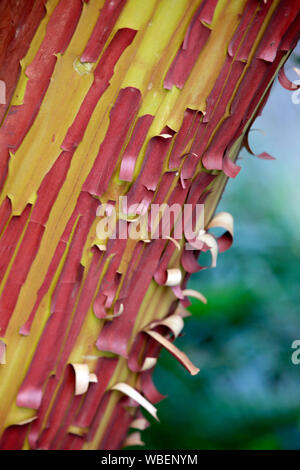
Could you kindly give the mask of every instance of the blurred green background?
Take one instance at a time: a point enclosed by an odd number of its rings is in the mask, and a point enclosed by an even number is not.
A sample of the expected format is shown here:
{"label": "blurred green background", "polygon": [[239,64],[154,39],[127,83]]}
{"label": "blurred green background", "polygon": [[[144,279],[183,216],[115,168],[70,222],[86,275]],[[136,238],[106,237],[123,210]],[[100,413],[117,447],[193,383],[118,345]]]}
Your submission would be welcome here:
{"label": "blurred green background", "polygon": [[[203,271],[192,277],[189,287],[199,290],[209,299],[206,306],[195,300],[191,307],[192,317],[185,321],[184,335],[175,342],[202,371],[193,377],[166,351],[162,352],[154,377],[158,389],[169,397],[158,405],[160,423],[151,421],[152,426],[141,434],[147,449],[300,449],[300,365],[292,365],[291,358],[293,341],[300,338],[300,246],[299,242],[300,220],[299,206],[300,202],[300,105],[293,104],[291,98],[292,92],[284,90],[276,80],[262,116],[255,121],[252,129],[261,129],[264,133],[253,130],[250,134],[250,145],[256,153],[266,151],[276,157],[275,161],[261,160],[242,151],[239,160],[242,170],[236,179],[229,182],[219,208],[233,213],[235,221],[235,238],[232,248],[219,256],[217,268]],[[293,80],[299,79],[291,67],[299,64],[300,51],[299,46],[286,65],[287,75]]]}

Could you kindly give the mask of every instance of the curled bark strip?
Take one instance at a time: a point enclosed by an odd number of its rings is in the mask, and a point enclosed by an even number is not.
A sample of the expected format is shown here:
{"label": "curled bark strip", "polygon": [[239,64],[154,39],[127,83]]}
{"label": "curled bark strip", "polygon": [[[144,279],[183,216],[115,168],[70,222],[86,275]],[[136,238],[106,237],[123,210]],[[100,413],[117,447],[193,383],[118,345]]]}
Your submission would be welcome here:
{"label": "curled bark strip", "polygon": [[[184,250],[181,257],[181,264],[184,270],[189,273],[195,273],[200,271],[201,270],[206,269],[206,266],[202,266],[198,263],[197,256],[194,250],[188,249],[190,250]],[[201,246],[202,250],[203,246]],[[200,243],[199,241],[198,244]]]}
{"label": "curled bark strip", "polygon": [[234,235],[234,220],[231,214],[227,212],[221,212],[216,215],[212,219],[208,226],[208,229],[215,227],[222,227],[227,231],[217,239],[220,252],[223,252],[230,248],[232,244]]}
{"label": "curled bark strip", "polygon": [[131,398],[144,408],[158,421],[159,421],[158,417],[157,416],[157,409],[144,397],[136,390],[132,387],[126,383],[120,382],[113,386],[112,390],[118,391],[126,395]]}
{"label": "curled bark strip", "polygon": [[4,81],[2,80],[0,80],[0,104],[4,104],[5,106],[6,102],[6,85]]}
{"label": "curled bark strip", "polygon": [[96,245],[99,249],[101,251],[106,251],[107,250],[106,245],[102,244],[96,244]]}
{"label": "curled bark strip", "polygon": [[279,72],[278,75],[278,80],[279,82],[283,87],[284,88],[290,91],[297,90],[300,88],[300,85],[298,85],[289,80],[285,73],[284,68],[285,67],[282,67]]}
{"label": "curled bark strip", "polygon": [[146,359],[144,358],[146,357],[145,346],[147,339],[146,335],[142,332],[141,332],[139,333],[138,333],[132,346],[129,353],[127,363],[129,369],[134,372],[140,372],[142,368],[145,364]]}
{"label": "curled bark strip", "polygon": [[130,140],[123,154],[120,169],[119,176],[119,180],[131,182],[133,178],[136,161],[145,139],[150,126],[154,118],[155,117],[149,114],[140,117],[137,121]]}
{"label": "curled bark strip", "polygon": [[295,72],[296,72],[299,77],[300,77],[300,69],[296,67],[293,68]]}
{"label": "curled bark strip", "polygon": [[98,383],[93,386],[89,388],[87,394],[83,398],[82,404],[80,408],[76,414],[73,418],[73,424],[77,426],[85,428],[89,428],[91,425],[95,416],[95,412],[101,404],[102,400],[105,395],[105,392],[117,365],[118,360],[119,359],[115,358],[99,357],[95,372],[99,378]]}
{"label": "curled bark strip", "polygon": [[[191,304],[191,303],[187,296],[184,295],[183,292],[184,289],[180,286],[175,286],[177,287],[173,288],[172,289],[175,295],[180,301],[182,305],[184,308],[188,308]],[[186,279],[188,279],[187,277]]]}
{"label": "curled bark strip", "polygon": [[158,136],[163,138],[165,139],[169,139],[173,137],[173,135],[171,134],[166,133],[162,133]]}
{"label": "curled bark strip", "polygon": [[147,329],[151,330],[158,327],[159,326],[165,326],[170,329],[176,339],[178,337],[184,326],[184,324],[183,320],[181,316],[177,314],[174,314],[162,320],[155,321],[150,323]]}
{"label": "curled bark strip", "polygon": [[156,365],[157,361],[158,350],[157,345],[152,341],[153,345],[149,344],[149,338],[142,330],[137,336],[134,342],[129,354],[127,363],[130,370],[134,372],[143,372],[152,369]]}
{"label": "curled bark strip", "polygon": [[28,424],[36,420],[37,418],[37,416],[33,416],[33,417],[25,419],[15,424],[18,426],[21,426],[27,424]]}
{"label": "curled bark strip", "polygon": [[2,365],[6,364],[6,345],[1,339],[0,341],[0,365]]}
{"label": "curled bark strip", "polygon": [[223,160],[223,170],[226,175],[231,178],[235,178],[237,176],[241,169],[242,168],[231,160],[227,152],[226,151]]}
{"label": "curled bark strip", "polygon": [[124,304],[118,301],[116,302],[114,306],[113,313],[107,313],[106,307],[107,308],[108,308],[105,302],[105,298],[107,303],[108,298],[102,293],[100,293],[94,303],[93,308],[95,315],[97,318],[101,318],[103,320],[112,320],[121,316],[124,310]]}
{"label": "curled bark strip", "polygon": [[141,433],[137,431],[130,434],[129,434],[123,443],[122,447],[134,446],[138,446],[138,445],[142,446],[146,444],[141,440]]}
{"label": "curled bark strip", "polygon": [[133,420],[130,427],[135,429],[142,430],[140,431],[147,429],[150,425],[150,424],[147,420],[147,419],[142,416]]}
{"label": "curled bark strip", "polygon": [[184,296],[189,296],[195,298],[199,300],[205,304],[207,303],[207,300],[205,296],[201,293],[195,290],[191,289],[185,289],[181,291]]}
{"label": "curled bark strip", "polygon": [[87,434],[88,431],[87,428],[82,428],[78,426],[71,425],[68,429],[68,433],[71,434],[78,436],[83,437]]}
{"label": "curled bark strip", "polygon": [[181,282],[182,278],[182,274],[180,269],[178,268],[174,268],[170,269],[164,270],[158,268],[154,274],[154,278],[157,283],[157,284],[167,286],[173,287],[179,285]]}
{"label": "curled bark strip", "polygon": [[174,286],[179,285],[182,279],[182,274],[180,270],[181,269],[175,268],[177,269],[168,269],[167,272],[167,279],[165,283],[166,286]]}
{"label": "curled bark strip", "polygon": [[155,331],[150,330],[146,330],[146,333],[149,335],[158,342],[164,347],[189,371],[191,375],[197,375],[200,369],[195,366],[189,359],[186,354],[177,348],[171,341],[167,339],[159,333]]}
{"label": "curled bark strip", "polygon": [[213,235],[209,234],[210,233],[206,233],[201,236],[201,240],[208,248],[211,253],[212,258],[210,267],[212,268],[216,267],[217,261],[218,249],[218,245],[216,240]]}
{"label": "curled bark strip", "polygon": [[100,318],[103,318],[105,320],[111,320],[118,317],[123,314],[124,308],[124,304],[122,303],[120,303],[118,307],[117,302],[114,307],[114,313],[112,314],[107,314],[104,316]]}
{"label": "curled bark strip", "polygon": [[146,357],[141,369],[141,371],[145,371],[151,369],[155,366],[157,362],[157,358],[151,357]]}
{"label": "curled bark strip", "polygon": [[263,152],[259,154],[255,154],[252,150],[249,143],[248,135],[249,133],[247,132],[244,139],[244,145],[247,151],[252,155],[258,158],[266,160],[274,160],[277,159],[266,152]]}
{"label": "curled bark strip", "polygon": [[87,364],[71,364],[74,370],[75,374],[75,395],[81,395],[87,392],[89,385],[89,383],[97,383],[98,381],[97,376],[94,374],[89,372],[89,368]]}
{"label": "curled bark strip", "polygon": [[191,313],[180,303],[179,302],[175,310],[174,314],[181,316],[182,318],[186,318],[191,316]]}
{"label": "curled bark strip", "polygon": [[268,160],[275,160],[276,158],[266,152],[262,152],[261,154],[255,155],[256,156],[261,159]]}
{"label": "curled bark strip", "polygon": [[178,241],[172,237],[171,236],[167,236],[164,238],[168,239],[174,243],[174,244],[179,251],[180,249],[180,245]]}
{"label": "curled bark strip", "polygon": [[214,236],[208,233],[204,232],[204,233],[199,234],[195,240],[193,240],[189,241],[189,243],[194,249],[199,250],[204,250],[205,247],[207,247],[211,253],[212,258],[210,267],[212,268],[216,267],[216,264],[218,252],[218,244]]}
{"label": "curled bark strip", "polygon": [[147,190],[151,191],[155,191],[159,182],[163,167],[164,161],[168,154],[172,141],[172,134],[161,134],[163,135],[158,135],[151,138],[147,146],[146,152],[142,169],[137,181],[137,184],[142,184]]}

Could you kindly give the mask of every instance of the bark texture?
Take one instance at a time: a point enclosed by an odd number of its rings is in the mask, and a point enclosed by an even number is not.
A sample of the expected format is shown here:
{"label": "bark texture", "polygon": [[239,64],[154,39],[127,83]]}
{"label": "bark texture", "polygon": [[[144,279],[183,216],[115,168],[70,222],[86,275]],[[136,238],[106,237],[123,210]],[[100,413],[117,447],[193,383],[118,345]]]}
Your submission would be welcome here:
{"label": "bark texture", "polygon": [[[2,190],[0,201],[0,394],[1,449],[114,449],[140,441],[139,432],[149,424],[140,409],[140,405],[156,417],[155,404],[163,398],[152,383],[152,373],[161,347],[165,347],[193,374],[199,371],[172,342],[181,330],[189,301],[185,287],[189,275],[203,268],[198,262],[199,251],[210,249],[213,256],[230,246],[233,236],[230,215],[213,216],[228,177],[235,177],[240,169],[235,161],[252,122],[265,103],[272,81],[295,45],[300,25],[299,0],[218,0],[60,0],[2,0],[0,7],[0,78],[1,82],[0,179]],[[98,224],[126,194],[129,204],[138,204],[143,211],[149,211],[152,203],[205,204],[205,228],[224,225],[225,232],[217,241],[210,234],[190,250],[185,249],[185,240],[155,239],[101,239],[96,231]],[[135,222],[125,213],[119,228],[128,232]],[[171,269],[181,277],[171,286],[166,285]],[[99,216],[99,208],[106,203],[106,213]],[[137,430],[126,440],[129,427]],[[290,86],[282,70],[281,81]]]}

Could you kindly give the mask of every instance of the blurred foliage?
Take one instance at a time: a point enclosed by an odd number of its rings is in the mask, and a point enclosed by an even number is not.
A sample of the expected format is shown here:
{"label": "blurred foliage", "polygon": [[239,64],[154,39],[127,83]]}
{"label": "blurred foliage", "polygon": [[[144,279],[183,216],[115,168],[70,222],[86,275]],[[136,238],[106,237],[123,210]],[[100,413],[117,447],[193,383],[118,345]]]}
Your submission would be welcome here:
{"label": "blurred foliage", "polygon": [[[300,334],[300,319],[298,315],[299,257],[288,256],[286,251],[271,246],[262,254],[248,253],[236,248],[223,255],[223,261],[219,261],[219,273],[210,275],[203,272],[191,284],[206,293],[209,303],[205,306],[193,302],[191,309],[193,317],[186,321],[185,336],[178,339],[177,343],[202,369],[197,377],[188,377],[185,370],[165,351],[161,354],[160,365],[155,374],[155,380],[161,392],[169,393],[169,397],[158,406],[161,423],[155,423],[142,434],[148,448],[195,449],[254,449],[300,448],[300,368],[291,363],[291,343]],[[218,284],[217,291],[210,286]],[[229,264],[233,268],[228,272]]]}
{"label": "blurred foliage", "polygon": [[207,306],[195,301],[190,308],[193,316],[185,321],[184,335],[175,342],[201,369],[197,376],[190,377],[166,350],[162,352],[154,377],[158,389],[169,397],[158,405],[160,423],[154,422],[142,435],[148,449],[300,449],[300,367],[291,363],[291,343],[300,336],[299,293],[300,267],[299,220],[299,185],[297,175],[300,169],[299,155],[300,147],[292,125],[300,124],[300,114],[291,103],[290,96],[276,84],[264,113],[256,122],[271,132],[268,136],[253,132],[254,146],[259,151],[263,151],[262,144],[279,159],[274,162],[261,161],[243,152],[240,158],[242,170],[235,182],[230,182],[221,203],[221,209],[233,213],[236,224],[236,234],[233,248],[219,256],[217,269],[204,271],[192,277],[189,286],[204,293],[209,300]]}

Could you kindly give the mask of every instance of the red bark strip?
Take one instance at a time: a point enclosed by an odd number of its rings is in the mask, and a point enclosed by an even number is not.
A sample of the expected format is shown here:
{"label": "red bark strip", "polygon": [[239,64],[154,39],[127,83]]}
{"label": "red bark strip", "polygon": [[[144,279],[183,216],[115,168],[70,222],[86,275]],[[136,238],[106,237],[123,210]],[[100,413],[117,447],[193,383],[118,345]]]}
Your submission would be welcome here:
{"label": "red bark strip", "polygon": [[87,191],[91,194],[101,196],[106,190],[116,165],[118,158],[135,115],[138,110],[141,98],[141,92],[137,89],[132,87],[128,87],[121,90],[111,111],[110,116],[110,124],[106,134],[105,138],[100,147],[98,155],[92,169],[83,186],[83,190]]}
{"label": "red bark strip", "polygon": [[258,3],[257,0],[249,0],[243,13],[242,18],[232,40],[231,41],[228,48],[228,52],[231,57],[235,57],[235,60],[243,61],[247,61],[250,51],[263,23],[271,5],[271,2],[262,3]]}
{"label": "red bark strip", "polygon": [[137,158],[144,142],[148,131],[153,120],[155,116],[149,115],[144,115],[138,119],[129,142],[123,154],[122,159],[119,176],[120,180],[131,182],[133,178],[134,171]]}
{"label": "red bark strip", "polygon": [[114,68],[125,49],[131,44],[135,36],[136,30],[125,28],[117,31],[94,71],[94,80],[78,112],[72,125],[69,129],[63,142],[61,148],[65,150],[71,150],[78,146],[83,137],[85,131],[94,110],[99,100],[109,85],[109,81],[112,77],[114,72]]}
{"label": "red bark strip", "polygon": [[[0,280],[2,280],[5,273],[11,260],[13,254],[15,250],[20,239],[21,234],[24,230],[30,216],[31,205],[27,205],[26,207],[20,216],[13,216],[3,232],[1,237],[0,254]],[[10,201],[8,205],[6,200],[4,200],[5,206],[3,204],[3,210],[10,210]],[[7,214],[5,214],[5,218],[7,222]]]}
{"label": "red bark strip", "polygon": [[31,448],[32,449],[36,449],[38,444],[38,439],[40,435],[44,419],[49,409],[49,407],[53,394],[58,383],[58,378],[52,375],[49,378],[44,387],[42,401],[37,414],[37,418],[31,425],[28,435],[28,442]]}
{"label": "red bark strip", "polygon": [[[64,268],[57,283],[53,296],[51,308],[52,313],[42,334],[30,367],[18,394],[17,403],[21,406],[38,409],[40,405],[42,397],[42,390],[43,384],[48,374],[54,369],[60,349],[66,335],[77,293],[81,283],[81,277],[78,278],[78,268],[85,239],[89,230],[91,221],[95,214],[97,202],[88,195],[83,193],[84,197],[79,199],[79,207],[86,216],[82,215],[74,235],[66,261]],[[71,327],[66,345],[64,347],[64,351],[63,360],[67,354],[67,358],[70,344],[73,344],[74,338]],[[75,326],[80,330],[83,319]],[[86,310],[81,309],[80,314],[84,317]],[[41,366],[40,359],[41,357],[45,358]],[[94,210],[88,210],[94,207]]]}
{"label": "red bark strip", "polygon": [[6,87],[6,104],[0,104],[0,122],[7,110],[15,88],[20,72],[20,60],[26,55],[32,39],[46,11],[44,6],[45,0],[22,0],[18,2],[12,2],[9,0],[2,0],[0,8],[0,80],[4,80]]}
{"label": "red bark strip", "polygon": [[140,374],[141,388],[144,395],[152,404],[155,404],[161,401],[166,398],[166,396],[161,394],[157,389],[155,385],[154,384],[152,376],[153,374],[153,369],[152,369],[145,371]]}
{"label": "red bark strip", "polygon": [[52,15],[47,26],[46,34],[38,51],[33,61],[26,69],[26,75],[29,79],[26,86],[23,104],[19,106],[12,106],[9,111],[3,124],[0,130],[0,152],[1,156],[0,175],[0,186],[1,188],[6,176],[9,157],[9,149],[17,150],[32,124],[39,110],[41,102],[49,85],[50,81],[57,59],[55,54],[64,52],[73,34],[79,19],[81,12],[82,4],[81,0],[66,0],[63,2],[59,2]]}
{"label": "red bark strip", "polygon": [[[152,278],[165,243],[165,240],[158,239],[154,241],[146,247],[144,251],[137,269],[132,278],[132,285],[134,285],[134,291],[127,299],[122,315],[111,322],[105,324],[96,343],[97,348],[102,351],[108,351],[126,357],[128,353],[127,346],[138,311]],[[147,271],[143,268],[147,264]],[[143,276],[139,275],[142,270]]]}
{"label": "red bark strip", "polygon": [[26,278],[32,262],[38,249],[43,234],[44,228],[41,226],[32,222],[29,222],[28,226],[9,275],[0,298],[0,328],[1,334],[5,334],[5,332],[14,309],[17,302],[18,296],[22,286]]}
{"label": "red bark strip", "polygon": [[190,139],[192,139],[197,128],[198,127],[201,114],[193,110],[187,109],[184,114],[183,122],[180,129],[175,138],[174,144],[170,154],[169,163],[169,168],[171,169],[178,168],[181,162],[181,158],[183,157],[183,153],[186,146]]}
{"label": "red bark strip", "polygon": [[133,418],[129,412],[125,407],[127,399],[121,398],[116,405],[108,423],[107,427],[103,436],[101,440],[100,450],[111,450],[120,448],[130,424],[132,422]]}
{"label": "red bark strip", "polygon": [[279,72],[278,77],[279,83],[286,89],[290,91],[296,90],[300,88],[300,85],[298,85],[289,80],[285,73],[284,68],[285,67],[282,67]]}
{"label": "red bark strip", "polygon": [[281,0],[280,4],[276,9],[267,27],[266,32],[264,36],[264,40],[260,43],[258,55],[257,57],[264,60],[268,62],[273,62],[275,59],[282,38],[287,31],[289,27],[293,22],[299,12],[299,0]]}
{"label": "red bark strip", "polygon": [[30,221],[45,225],[48,219],[51,209],[64,182],[70,165],[73,154],[73,152],[63,152],[59,156],[50,170],[46,175],[43,180],[37,193],[37,200],[34,205]]}
{"label": "red bark strip", "polygon": [[23,425],[13,425],[6,428],[2,436],[0,443],[0,450],[21,450],[23,446],[30,424],[25,424]]}
{"label": "red bark strip", "polygon": [[118,362],[118,358],[99,358],[97,364],[95,372],[98,378],[98,382],[89,388],[81,405],[76,415],[72,420],[72,424],[83,428],[90,427],[94,417],[95,411],[98,407],[107,388],[109,382],[114,372]]}
{"label": "red bark strip", "polygon": [[96,62],[115,24],[125,5],[126,0],[106,0],[106,1],[101,11],[93,31],[90,37],[87,45],[81,57],[81,62]]}
{"label": "red bark strip", "polygon": [[186,35],[182,44],[168,71],[164,81],[164,88],[171,89],[174,85],[181,89],[184,85],[198,57],[210,34],[210,30],[202,21],[209,23],[211,22],[217,2],[218,1],[214,0],[209,2],[202,2],[195,14],[188,28]]}

